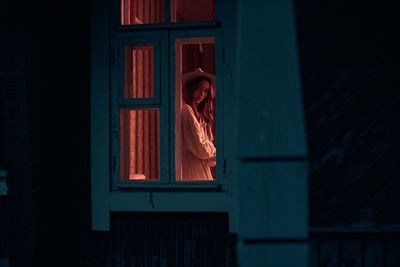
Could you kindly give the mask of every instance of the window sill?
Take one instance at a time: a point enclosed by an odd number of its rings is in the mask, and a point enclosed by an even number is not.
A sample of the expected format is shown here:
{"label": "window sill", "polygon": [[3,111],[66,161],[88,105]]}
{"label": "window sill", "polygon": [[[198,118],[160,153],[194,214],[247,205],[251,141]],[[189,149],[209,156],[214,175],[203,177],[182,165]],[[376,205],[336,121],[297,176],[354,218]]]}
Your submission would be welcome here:
{"label": "window sill", "polygon": [[178,194],[175,192],[167,192],[169,191],[159,192],[143,191],[141,192],[112,192],[107,196],[110,211],[138,211],[161,212],[198,212],[202,211],[213,212],[229,212],[229,194],[226,192],[181,192]]}
{"label": "window sill", "polygon": [[215,191],[219,192],[222,191],[222,185],[216,181],[187,181],[177,182],[173,184],[163,184],[158,181],[122,181],[118,183],[117,182],[116,186],[119,190],[128,191],[188,191],[203,191],[201,192],[207,191],[207,192],[211,191]]}

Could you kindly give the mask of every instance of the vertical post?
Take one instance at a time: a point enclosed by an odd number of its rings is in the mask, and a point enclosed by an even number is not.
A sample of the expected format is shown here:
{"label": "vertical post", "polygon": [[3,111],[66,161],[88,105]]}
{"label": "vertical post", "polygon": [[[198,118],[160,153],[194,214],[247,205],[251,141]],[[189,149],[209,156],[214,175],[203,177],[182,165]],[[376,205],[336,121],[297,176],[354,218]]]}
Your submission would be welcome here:
{"label": "vertical post", "polygon": [[260,1],[238,0],[237,64],[235,84],[237,88],[238,126],[236,130],[237,148],[236,203],[238,210],[238,260],[240,266],[308,266],[308,198],[307,153],[296,43],[295,24],[292,0],[270,0]]}
{"label": "vertical post", "polygon": [[97,0],[92,2],[92,11],[94,15],[92,16],[91,69],[91,179],[92,229],[108,231],[110,226],[109,217],[109,209],[107,196],[109,193],[109,176],[110,172],[109,143],[110,138],[109,133],[109,123],[110,119],[109,110],[109,69],[110,61],[108,36],[109,32],[109,8],[107,0]]}

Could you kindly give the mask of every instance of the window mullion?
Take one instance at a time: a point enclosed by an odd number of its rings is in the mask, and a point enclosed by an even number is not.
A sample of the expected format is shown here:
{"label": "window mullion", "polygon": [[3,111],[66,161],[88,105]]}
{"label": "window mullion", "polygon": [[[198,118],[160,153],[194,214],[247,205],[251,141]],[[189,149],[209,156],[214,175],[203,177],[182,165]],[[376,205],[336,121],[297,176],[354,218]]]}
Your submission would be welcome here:
{"label": "window mullion", "polygon": [[170,11],[170,6],[171,8],[170,3],[172,1],[176,1],[174,0],[165,0],[164,3],[164,5],[165,23],[170,23],[171,19],[170,14],[171,14]]}
{"label": "window mullion", "polygon": [[169,75],[170,71],[169,64],[168,34],[168,29],[161,32],[160,60],[160,64],[159,68],[160,74],[160,96],[161,100],[160,111],[160,144],[163,143],[165,144],[162,151],[160,146],[160,158],[163,157],[163,161],[160,161],[161,183],[166,184],[170,184],[170,169],[174,165],[170,165],[170,151],[171,135],[172,137],[170,126],[171,114],[169,97]]}

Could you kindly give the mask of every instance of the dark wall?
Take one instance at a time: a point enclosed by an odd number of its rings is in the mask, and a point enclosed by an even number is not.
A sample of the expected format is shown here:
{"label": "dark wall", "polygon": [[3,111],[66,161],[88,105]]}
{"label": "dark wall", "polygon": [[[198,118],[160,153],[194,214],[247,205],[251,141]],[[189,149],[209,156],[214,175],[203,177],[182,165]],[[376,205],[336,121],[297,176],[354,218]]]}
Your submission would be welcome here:
{"label": "dark wall", "polygon": [[[22,265],[33,262],[33,245],[34,241],[32,193],[30,185],[29,150],[29,109],[26,84],[24,40],[22,34],[22,24],[15,22],[17,5],[11,1],[1,1],[0,6],[0,128],[1,133],[0,150],[0,168],[7,170],[8,196],[0,197],[0,228],[0,251],[0,258],[6,258],[10,255],[15,256],[24,252],[23,257],[15,257],[15,261]],[[12,246],[16,249],[8,249]]]}
{"label": "dark wall", "polygon": [[24,32],[25,39],[27,86],[30,105],[30,151],[32,171],[31,175],[35,224],[35,261],[37,266],[57,264],[73,266],[77,265],[80,251],[81,237],[90,230],[90,138],[89,104],[90,82],[90,18],[89,1],[65,1],[60,7],[52,1],[27,2]]}
{"label": "dark wall", "polygon": [[1,1],[1,39],[0,48],[1,74],[0,79],[1,91],[1,127],[2,158],[1,167],[8,171],[7,180],[9,190],[7,200],[1,199],[1,213],[7,212],[9,216],[1,217],[2,223],[8,218],[7,229],[7,239],[2,239],[1,244],[7,249],[2,251],[2,257],[8,256],[12,266],[33,266],[33,261],[38,266],[56,266],[63,265],[76,266],[81,233],[90,230],[89,118],[90,44],[90,20],[89,1],[67,1],[60,7],[51,1]]}
{"label": "dark wall", "polygon": [[400,96],[397,54],[398,44],[395,40],[397,19],[390,2],[370,4],[339,0],[311,1],[296,0],[296,7],[298,43],[299,50],[310,159],[310,222],[312,227],[349,227],[363,229],[379,228],[400,229],[400,208],[396,203],[400,203],[400,164],[399,120],[395,115],[399,110]]}

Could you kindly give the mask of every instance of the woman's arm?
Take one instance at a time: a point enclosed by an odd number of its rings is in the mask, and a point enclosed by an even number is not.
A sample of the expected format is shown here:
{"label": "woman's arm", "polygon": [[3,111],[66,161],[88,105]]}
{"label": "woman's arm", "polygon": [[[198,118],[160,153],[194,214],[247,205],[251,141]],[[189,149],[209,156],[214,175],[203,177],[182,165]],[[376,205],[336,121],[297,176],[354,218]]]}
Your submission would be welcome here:
{"label": "woman's arm", "polygon": [[190,106],[184,105],[182,109],[182,126],[185,144],[187,149],[192,152],[195,156],[201,159],[208,159],[212,158],[216,156],[216,149],[212,141],[207,138],[207,134],[202,134],[202,130],[200,125],[194,116]]}

